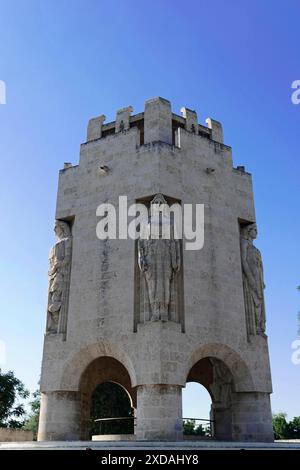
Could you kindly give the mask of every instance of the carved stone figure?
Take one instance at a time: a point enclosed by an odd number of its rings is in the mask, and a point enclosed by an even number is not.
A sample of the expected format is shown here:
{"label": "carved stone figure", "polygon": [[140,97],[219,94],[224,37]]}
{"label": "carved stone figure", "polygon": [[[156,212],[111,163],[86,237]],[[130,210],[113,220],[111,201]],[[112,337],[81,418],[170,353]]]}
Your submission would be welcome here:
{"label": "carved stone figure", "polygon": [[48,273],[49,279],[49,292],[48,303],[47,326],[46,330],[48,334],[51,333],[65,333],[66,316],[68,297],[69,281],[72,247],[72,239],[69,225],[65,221],[56,220],[54,230],[57,237],[57,242],[52,248],[49,255],[49,269]]}
{"label": "carved stone figure", "polygon": [[229,405],[230,407],[231,397],[232,377],[231,377],[229,372],[222,363],[214,358],[209,358],[213,368],[213,382],[210,386],[210,391],[213,397],[214,401],[214,408],[227,408]]}
{"label": "carved stone figure", "polygon": [[[145,278],[147,286],[151,311],[151,321],[155,321],[160,320],[167,321],[168,317],[170,300],[171,284],[176,274],[180,269],[180,248],[179,241],[172,238],[164,238],[164,224],[170,224],[170,219],[165,216],[164,211],[161,205],[168,205],[162,194],[158,194],[151,202],[150,209],[150,217],[145,238],[138,241],[138,261],[139,267]],[[161,210],[161,217],[158,216],[152,208],[156,204]],[[152,238],[155,227],[158,228],[159,237]]]}
{"label": "carved stone figure", "polygon": [[253,241],[257,236],[257,228],[256,224],[250,224],[243,228],[241,232],[241,251],[242,261],[243,279],[245,306],[247,323],[248,334],[264,334],[265,330],[266,318],[265,314],[264,293],[263,266],[260,251],[253,245]]}

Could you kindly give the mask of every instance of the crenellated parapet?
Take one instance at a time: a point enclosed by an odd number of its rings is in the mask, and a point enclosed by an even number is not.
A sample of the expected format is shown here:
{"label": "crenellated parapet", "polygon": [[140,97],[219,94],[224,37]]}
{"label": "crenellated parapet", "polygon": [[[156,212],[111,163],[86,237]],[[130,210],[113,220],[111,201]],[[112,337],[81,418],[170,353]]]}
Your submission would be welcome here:
{"label": "crenellated parapet", "polygon": [[223,131],[221,123],[211,118],[206,119],[207,126],[198,123],[197,111],[191,110],[186,107],[181,108],[181,115],[172,112],[170,101],[160,97],[156,97],[146,101],[144,111],[136,115],[132,115],[133,107],[129,106],[118,110],[116,114],[116,120],[105,124],[105,115],[93,118],[89,121],[87,135],[87,143],[98,139],[128,131],[134,127],[138,128],[140,132],[140,143],[141,145],[159,141],[171,145],[179,146],[180,139],[178,135],[182,129],[199,137],[209,139],[220,144],[224,144]]}

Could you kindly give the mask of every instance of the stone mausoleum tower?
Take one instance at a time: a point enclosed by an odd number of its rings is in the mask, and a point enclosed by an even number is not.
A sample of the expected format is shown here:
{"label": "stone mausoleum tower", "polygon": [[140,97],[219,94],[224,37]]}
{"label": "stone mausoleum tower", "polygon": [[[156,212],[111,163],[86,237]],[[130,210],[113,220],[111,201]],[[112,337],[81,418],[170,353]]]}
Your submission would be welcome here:
{"label": "stone mausoleum tower", "polygon": [[[80,162],[75,166],[68,164],[60,171],[55,226],[57,241],[50,253],[48,306],[42,369],[39,440],[88,440],[91,395],[99,383],[110,381],[120,384],[129,394],[136,418],[135,435],[138,440],[182,440],[182,388],[190,381],[198,382],[207,388],[212,400],[211,416],[214,421],[214,434],[217,439],[248,441],[273,441],[270,404],[271,382],[267,338],[265,332],[264,285],[260,252],[253,244],[256,232],[251,176],[243,167],[232,168],[231,148],[224,144],[221,123],[207,118],[207,127],[199,124],[196,112],[183,107],[180,115],[172,113],[170,101],[160,98],[146,100],[144,113],[133,115],[131,106],[118,111],[114,122],[106,123],[103,115],[89,120],[86,142],[81,145]],[[149,209],[153,203],[204,204],[204,246],[198,250],[185,250],[183,240],[154,241],[122,238],[101,240],[96,235],[96,228],[100,219],[96,212],[100,203],[109,203],[119,208],[119,196],[128,196],[128,205],[142,201]]]}

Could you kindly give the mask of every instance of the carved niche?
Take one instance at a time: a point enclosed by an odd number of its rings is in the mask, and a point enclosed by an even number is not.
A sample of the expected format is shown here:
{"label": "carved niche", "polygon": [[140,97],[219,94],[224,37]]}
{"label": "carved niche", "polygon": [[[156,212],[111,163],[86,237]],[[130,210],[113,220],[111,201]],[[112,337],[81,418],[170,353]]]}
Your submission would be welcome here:
{"label": "carved niche", "polygon": [[[145,323],[151,321],[172,321],[183,324],[183,307],[182,260],[182,247],[181,240],[174,238],[174,232],[171,222],[170,239],[163,236],[163,226],[165,223],[170,225],[170,217],[167,217],[165,209],[168,209],[170,205],[167,199],[161,194],[157,194],[147,203],[148,211],[148,224],[143,236],[137,240],[136,245],[135,304],[135,330],[138,323]],[[156,225],[158,229],[159,237],[153,238],[153,227]],[[157,213],[153,210],[155,204],[161,215],[157,217]]]}
{"label": "carved niche", "polygon": [[54,229],[57,239],[57,241],[50,251],[49,258],[49,269],[48,273],[49,283],[46,333],[49,334],[66,333],[68,306],[72,251],[72,238],[70,226],[66,221],[56,220]]}
{"label": "carved niche", "polygon": [[265,335],[266,321],[264,295],[264,289],[265,287],[263,275],[263,265],[260,251],[254,246],[253,242],[257,235],[257,228],[256,224],[252,223],[241,228],[241,253],[243,280],[244,297],[246,318],[247,331],[248,335]]}

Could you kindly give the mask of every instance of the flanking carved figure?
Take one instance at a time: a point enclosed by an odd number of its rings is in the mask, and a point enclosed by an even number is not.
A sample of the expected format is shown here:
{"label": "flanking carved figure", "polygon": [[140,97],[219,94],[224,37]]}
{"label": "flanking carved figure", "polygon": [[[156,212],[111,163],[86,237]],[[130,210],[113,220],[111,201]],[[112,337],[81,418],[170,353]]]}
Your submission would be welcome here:
{"label": "flanking carved figure", "polygon": [[48,298],[47,319],[46,334],[65,333],[66,329],[66,322],[68,303],[69,284],[72,252],[72,239],[70,227],[68,223],[60,220],[56,220],[54,229],[57,239],[57,241],[50,251],[49,258],[49,269],[48,273],[49,279],[49,291]]}
{"label": "flanking carved figure", "polygon": [[253,335],[257,334],[264,335],[266,327],[266,319],[264,297],[264,289],[265,287],[263,275],[263,265],[260,251],[254,246],[253,242],[257,235],[257,227],[255,223],[244,226],[241,230],[241,251],[243,278],[244,295],[247,326],[248,334]]}

